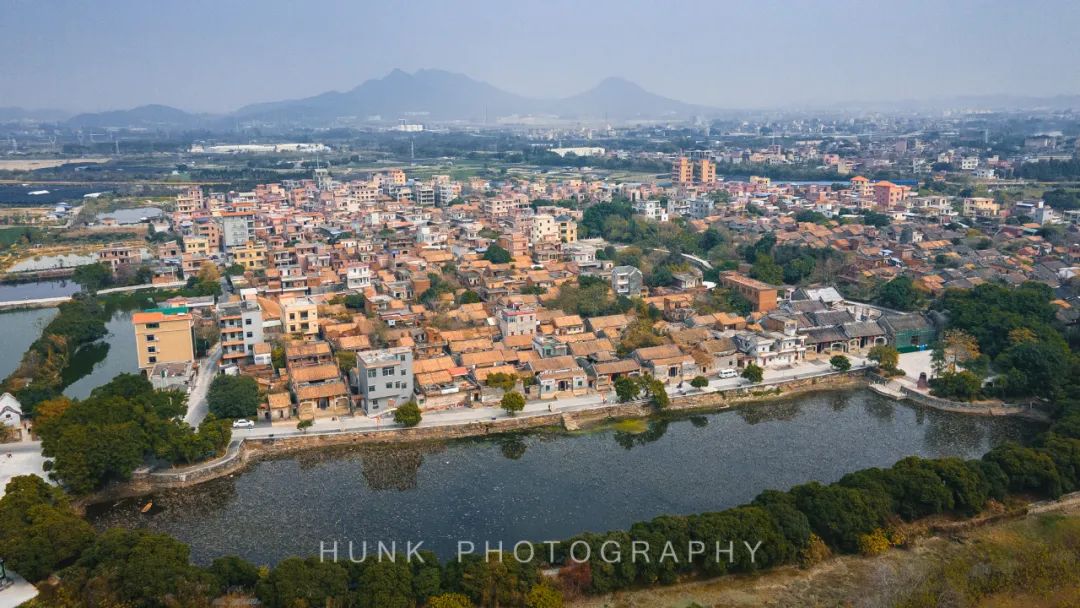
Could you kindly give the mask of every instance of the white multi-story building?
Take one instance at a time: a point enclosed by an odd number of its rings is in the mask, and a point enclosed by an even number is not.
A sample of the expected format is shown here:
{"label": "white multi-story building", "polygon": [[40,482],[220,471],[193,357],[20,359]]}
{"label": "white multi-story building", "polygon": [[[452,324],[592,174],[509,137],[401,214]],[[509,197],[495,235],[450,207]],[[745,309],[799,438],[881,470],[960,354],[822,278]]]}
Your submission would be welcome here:
{"label": "white multi-story building", "polygon": [[352,383],[360,396],[360,406],[367,415],[379,415],[394,409],[406,403],[413,398],[413,359],[412,350],[406,346],[384,349],[357,352],[357,366],[350,373]]}

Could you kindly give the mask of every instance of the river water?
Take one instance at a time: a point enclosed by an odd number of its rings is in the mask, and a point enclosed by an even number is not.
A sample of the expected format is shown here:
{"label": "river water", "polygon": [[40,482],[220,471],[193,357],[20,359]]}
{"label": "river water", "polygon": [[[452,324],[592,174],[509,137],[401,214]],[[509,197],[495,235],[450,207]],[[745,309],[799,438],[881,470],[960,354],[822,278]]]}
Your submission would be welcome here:
{"label": "river water", "polygon": [[236,554],[258,563],[274,563],[289,555],[318,555],[321,543],[414,541],[446,558],[454,554],[459,539],[482,543],[557,540],[583,532],[616,529],[663,514],[686,514],[723,509],[745,503],[766,488],[784,489],[811,480],[831,482],[848,472],[872,466],[888,466],[907,455],[978,457],[1003,440],[1023,438],[1035,430],[1022,422],[1001,418],[970,417],[907,406],[861,390],[818,394],[681,419],[633,424],[574,434],[550,433],[394,447],[372,447],[314,450],[258,462],[243,473],[187,489],[156,494],[149,514],[138,513],[146,498],[95,507],[88,514],[95,526],[140,526],[166,532],[191,545],[193,558],[203,564],[220,555]]}

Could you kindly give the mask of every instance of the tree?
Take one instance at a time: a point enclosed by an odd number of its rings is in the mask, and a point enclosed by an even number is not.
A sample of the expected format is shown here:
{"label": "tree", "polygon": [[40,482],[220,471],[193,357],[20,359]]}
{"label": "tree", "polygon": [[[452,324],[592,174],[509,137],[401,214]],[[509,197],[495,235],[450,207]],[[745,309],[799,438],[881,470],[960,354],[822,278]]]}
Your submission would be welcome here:
{"label": "tree", "polygon": [[494,264],[506,264],[512,262],[512,256],[508,251],[496,244],[491,244],[485,252],[482,259],[490,262]]}
{"label": "tree", "polygon": [[742,377],[755,384],[762,382],[764,369],[755,364],[751,363],[746,366],[741,374]]}
{"label": "tree", "polygon": [[920,308],[924,301],[923,293],[916,288],[911,278],[905,275],[901,275],[884,284],[881,288],[877,298],[878,303],[889,308],[904,311],[911,311]]}
{"label": "tree", "polygon": [[939,397],[964,401],[974,401],[982,396],[982,383],[979,377],[972,372],[965,370],[958,371],[947,371],[929,381],[932,394]]}
{"label": "tree", "polygon": [[421,410],[415,400],[410,401],[394,410],[394,421],[407,427],[412,427],[416,426],[421,422],[422,418]]}
{"label": "tree", "polygon": [[253,590],[260,579],[259,570],[257,566],[243,559],[233,555],[214,558],[209,569],[210,573],[214,575],[225,590],[234,589]]}
{"label": "tree", "polygon": [[207,400],[210,412],[220,418],[234,419],[239,418],[251,418],[256,416],[261,398],[258,384],[254,378],[247,376],[218,375],[212,381],[207,394]]}
{"label": "tree", "polygon": [[636,398],[640,392],[641,388],[637,379],[629,376],[620,376],[614,380],[614,387],[618,400],[623,403],[628,402]]}
{"label": "tree", "polygon": [[341,565],[331,561],[321,561],[316,558],[303,559],[292,557],[279,562],[266,578],[257,585],[257,597],[267,608],[292,608],[300,606],[344,606],[349,595],[349,584],[347,572]]}
{"label": "tree", "polygon": [[467,289],[459,295],[457,302],[459,305],[468,304],[481,303],[482,301],[481,297],[475,291]]}
{"label": "tree", "polygon": [[707,378],[700,375],[696,376],[691,380],[690,385],[695,388],[703,388],[708,386],[709,382]]}
{"label": "tree", "polygon": [[518,379],[515,374],[501,372],[497,372],[488,375],[485,379],[485,384],[490,387],[499,388],[505,391],[509,391],[513,389],[516,384]]}
{"label": "tree", "polygon": [[352,369],[356,368],[357,362],[357,356],[355,351],[336,351],[335,357],[339,367],[343,373],[348,374]]}
{"label": "tree", "polygon": [[771,255],[764,253],[758,253],[751,268],[750,276],[758,280],[774,285],[780,285],[783,281],[783,269],[776,263]]}
{"label": "tree", "polygon": [[832,368],[837,371],[842,372],[850,370],[851,366],[850,360],[844,355],[837,354],[831,357],[829,362]]}
{"label": "tree", "polygon": [[952,329],[946,331],[939,345],[935,347],[932,357],[935,373],[939,375],[945,372],[956,372],[957,368],[979,357],[980,353],[979,344],[974,336],[960,329]]}
{"label": "tree", "polygon": [[507,414],[512,416],[523,410],[526,402],[524,396],[519,393],[513,391],[504,394],[500,402],[500,406],[507,412]]}
{"label": "tree", "polygon": [[876,345],[869,350],[868,359],[877,362],[882,369],[889,371],[896,371],[899,360],[899,354],[896,348],[890,345]]}
{"label": "tree", "polygon": [[646,374],[639,381],[642,389],[649,398],[651,405],[658,409],[665,409],[670,403],[670,399],[666,391],[666,387],[662,381]]}
{"label": "tree", "polygon": [[85,291],[90,292],[94,292],[107,286],[112,283],[113,275],[109,266],[102,262],[97,263],[82,265],[76,267],[72,275],[72,280],[82,286]]}
{"label": "tree", "polygon": [[434,596],[431,596],[426,603],[427,608],[474,608],[474,605],[467,596],[457,593],[446,593]]}
{"label": "tree", "polygon": [[532,587],[527,596],[525,604],[526,608],[562,608],[564,604],[562,595],[558,590],[546,583],[540,583]]}
{"label": "tree", "polygon": [[72,563],[93,540],[94,532],[90,525],[73,512],[65,495],[60,489],[50,486],[37,475],[15,476],[7,484],[4,495],[0,502],[0,521],[4,522],[0,529],[0,555],[6,559],[8,568],[16,571],[30,581],[36,582],[49,576],[52,572]]}

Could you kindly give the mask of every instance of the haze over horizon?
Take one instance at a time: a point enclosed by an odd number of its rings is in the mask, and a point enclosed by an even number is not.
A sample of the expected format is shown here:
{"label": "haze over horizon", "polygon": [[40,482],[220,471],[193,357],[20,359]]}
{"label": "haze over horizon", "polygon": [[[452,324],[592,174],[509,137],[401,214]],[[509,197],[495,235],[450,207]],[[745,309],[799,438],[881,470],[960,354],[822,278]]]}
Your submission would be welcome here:
{"label": "haze over horizon", "polygon": [[199,112],[229,112],[247,104],[305,97],[333,90],[344,91],[398,68],[408,71],[431,68],[457,72],[519,95],[552,99],[579,93],[612,76],[624,77],[650,91],[682,101],[721,108],[751,108],[990,95],[1049,96],[1080,93],[1080,46],[1071,42],[1080,25],[1080,4],[1058,0],[1023,3],[961,1],[947,3],[911,2],[899,7],[889,3],[846,0],[824,3],[733,3],[698,0],[630,6],[611,0],[577,3],[566,0],[512,4],[488,0],[447,3],[425,0],[406,3],[296,3],[285,0],[214,2],[207,0],[149,3],[125,0],[37,2],[10,0],[0,3],[0,21],[8,25],[0,43],[0,105],[82,112],[161,104]]}

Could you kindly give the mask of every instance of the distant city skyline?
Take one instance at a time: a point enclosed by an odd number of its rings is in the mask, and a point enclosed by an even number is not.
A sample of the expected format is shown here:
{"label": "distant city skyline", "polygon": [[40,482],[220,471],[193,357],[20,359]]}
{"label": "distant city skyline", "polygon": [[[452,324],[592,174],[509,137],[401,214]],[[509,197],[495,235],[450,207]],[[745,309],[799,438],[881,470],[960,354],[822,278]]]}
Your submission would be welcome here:
{"label": "distant city skyline", "polygon": [[0,22],[7,24],[0,42],[0,105],[79,112],[162,104],[197,112],[228,112],[250,103],[299,98],[334,90],[346,90],[398,68],[411,72],[425,67],[457,72],[513,93],[542,99],[578,94],[610,75],[626,78],[652,92],[686,102],[721,108],[758,108],[944,98],[971,95],[1047,96],[1080,94],[1080,47],[1071,40],[1080,26],[1080,3],[1057,0],[1026,2],[977,1],[893,3],[849,0],[771,3],[686,1],[680,3],[552,0],[544,2],[504,3],[496,0],[298,3],[285,0],[152,2],[105,0],[96,2],[7,0],[0,2]]}

